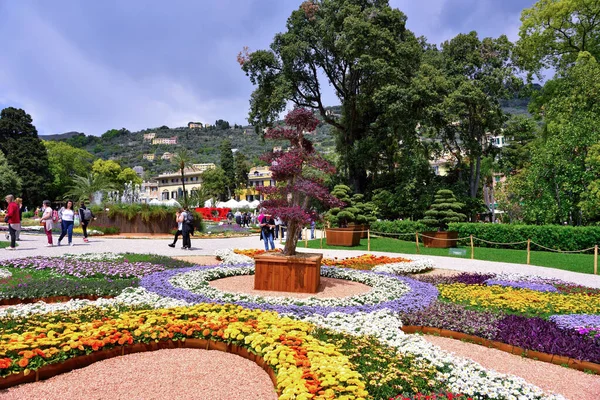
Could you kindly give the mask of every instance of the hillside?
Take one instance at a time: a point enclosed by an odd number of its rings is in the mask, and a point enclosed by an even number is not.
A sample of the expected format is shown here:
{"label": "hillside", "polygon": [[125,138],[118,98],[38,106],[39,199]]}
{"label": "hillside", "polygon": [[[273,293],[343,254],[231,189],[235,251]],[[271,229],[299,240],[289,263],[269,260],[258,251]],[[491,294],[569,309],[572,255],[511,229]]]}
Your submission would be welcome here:
{"label": "hillside", "polygon": [[[88,151],[98,158],[116,160],[124,167],[141,166],[152,175],[173,170],[173,166],[170,161],[161,159],[164,153],[174,153],[183,146],[190,150],[195,156],[194,163],[214,163],[218,165],[220,161],[220,152],[219,148],[224,139],[228,139],[232,144],[232,148],[245,154],[248,161],[253,165],[261,165],[260,156],[274,147],[286,145],[286,141],[266,141],[250,126],[243,127],[239,126],[230,127],[226,126],[190,129],[186,127],[173,128],[163,127],[131,132],[126,129],[108,131],[100,137],[73,132],[66,134],[40,136],[44,140],[55,140],[64,141],[75,147],[82,148]],[[327,125],[322,124],[316,130],[313,139],[318,150],[326,153],[331,151],[334,146],[334,140]],[[176,138],[177,144],[152,144],[152,139],[144,139],[144,135],[155,133],[154,139],[163,139]],[[154,161],[145,159],[144,155],[154,155]]]}

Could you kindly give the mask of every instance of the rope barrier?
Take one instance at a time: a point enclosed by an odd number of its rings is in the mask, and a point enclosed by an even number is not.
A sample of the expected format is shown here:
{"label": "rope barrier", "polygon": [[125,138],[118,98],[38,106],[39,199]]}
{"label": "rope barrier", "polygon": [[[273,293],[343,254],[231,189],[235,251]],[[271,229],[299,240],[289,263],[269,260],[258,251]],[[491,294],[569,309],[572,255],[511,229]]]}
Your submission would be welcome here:
{"label": "rope barrier", "polygon": [[423,234],[421,234],[418,236],[425,238],[444,241],[456,241],[470,239],[470,237],[466,237],[451,239],[440,238],[428,236]]}
{"label": "rope barrier", "polygon": [[489,241],[475,237],[473,237],[474,240],[478,240],[486,243],[498,245],[514,245],[523,244],[527,243],[527,240],[518,242],[505,243]]}
{"label": "rope barrier", "polygon": [[577,253],[594,250],[595,248],[596,247],[592,247],[585,249],[580,250],[566,251],[549,248],[547,247],[534,242],[531,242],[531,244],[533,244],[539,247],[552,252],[563,253]]}

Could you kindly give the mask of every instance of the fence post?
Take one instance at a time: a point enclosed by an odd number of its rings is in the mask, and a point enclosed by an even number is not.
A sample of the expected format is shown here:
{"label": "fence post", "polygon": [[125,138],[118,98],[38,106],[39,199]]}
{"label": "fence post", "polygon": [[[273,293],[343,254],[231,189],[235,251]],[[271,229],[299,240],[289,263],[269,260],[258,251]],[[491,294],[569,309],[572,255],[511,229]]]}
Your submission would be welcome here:
{"label": "fence post", "polygon": [[471,233],[470,238],[471,254],[471,259],[474,259],[474,249],[473,236]]}
{"label": "fence post", "polygon": [[370,229],[367,230],[368,247],[368,249],[369,253],[370,251],[370,247],[371,249],[370,242]]}
{"label": "fence post", "polygon": [[305,248],[308,248],[308,234],[306,226],[304,229],[305,244]]}
{"label": "fence post", "polygon": [[530,263],[530,249],[531,239],[528,239],[527,242],[527,265],[531,264]]}
{"label": "fence post", "polygon": [[594,274],[597,275],[598,273],[598,245],[595,245],[594,250]]}
{"label": "fence post", "polygon": [[321,229],[320,242],[320,248],[323,249],[323,238],[325,230],[324,226],[322,230]]}
{"label": "fence post", "polygon": [[416,237],[416,253],[419,254],[420,254],[419,241],[419,233],[417,232],[415,233]]}

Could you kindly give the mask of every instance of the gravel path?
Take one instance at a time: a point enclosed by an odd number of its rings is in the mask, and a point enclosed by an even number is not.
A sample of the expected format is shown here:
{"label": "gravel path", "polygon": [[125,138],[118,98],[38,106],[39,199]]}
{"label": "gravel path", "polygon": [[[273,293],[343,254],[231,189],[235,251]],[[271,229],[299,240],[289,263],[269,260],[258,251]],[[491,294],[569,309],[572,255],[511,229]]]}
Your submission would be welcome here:
{"label": "gravel path", "polygon": [[[24,233],[16,251],[0,250],[0,260],[32,256],[55,256],[67,253],[113,252],[117,253],[132,252],[158,254],[168,256],[213,255],[215,250],[225,248],[254,249],[263,248],[263,242],[256,236],[233,238],[207,239],[192,239],[192,251],[168,247],[169,239],[125,239],[102,237],[92,237],[89,243],[83,243],[82,238],[75,238],[73,247],[64,246],[48,248],[44,247],[46,241],[45,236]],[[600,288],[600,275],[585,274],[524,264],[516,264],[448,257],[434,256],[423,256],[406,254],[379,252],[372,252],[370,254],[397,257],[403,257],[411,259],[430,258],[434,260],[438,268],[469,272],[507,272],[529,274],[555,278],[591,287]],[[305,252],[322,253],[326,257],[335,257],[342,258],[355,256],[366,253],[360,250],[323,250],[313,249],[307,250],[303,248],[303,242],[299,242],[298,252]],[[275,245],[282,247],[278,240]]]}
{"label": "gravel path", "polygon": [[274,400],[278,398],[271,380],[266,372],[253,362],[236,355],[222,352],[193,349],[167,349],[153,352],[139,353],[113,358],[95,363],[87,367],[69,372],[44,381],[26,384],[0,391],[0,399],[5,400],[39,399],[50,400],[93,399],[119,400],[142,399],[146,400],[181,399],[226,400]]}
{"label": "gravel path", "polygon": [[245,276],[237,276],[224,278],[208,282],[210,286],[225,292],[242,293],[261,296],[305,298],[313,297],[320,298],[343,298],[366,293],[370,291],[371,287],[357,282],[353,282],[346,280],[320,277],[320,285],[317,293],[295,293],[259,290],[254,290],[254,275],[247,275]]}
{"label": "gravel path", "polygon": [[428,335],[423,335],[424,339],[443,349],[451,352],[459,356],[471,359],[485,367],[496,371],[521,377],[530,383],[538,386],[546,391],[561,394],[569,399],[588,400],[598,400],[600,393],[600,376],[588,374],[580,371],[548,363],[541,362],[487,347],[454,339]]}

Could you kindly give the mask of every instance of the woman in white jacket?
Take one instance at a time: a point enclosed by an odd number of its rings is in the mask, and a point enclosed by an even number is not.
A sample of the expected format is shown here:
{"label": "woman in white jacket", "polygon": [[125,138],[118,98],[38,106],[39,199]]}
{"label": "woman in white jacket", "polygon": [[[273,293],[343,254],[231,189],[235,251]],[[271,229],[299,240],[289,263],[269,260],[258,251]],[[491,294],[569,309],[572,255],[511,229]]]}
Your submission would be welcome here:
{"label": "woman in white jacket", "polygon": [[53,245],[52,233],[53,225],[53,211],[51,206],[51,202],[48,200],[44,200],[43,202],[41,222],[43,223],[44,230],[47,236],[48,242],[47,247],[52,247]]}

